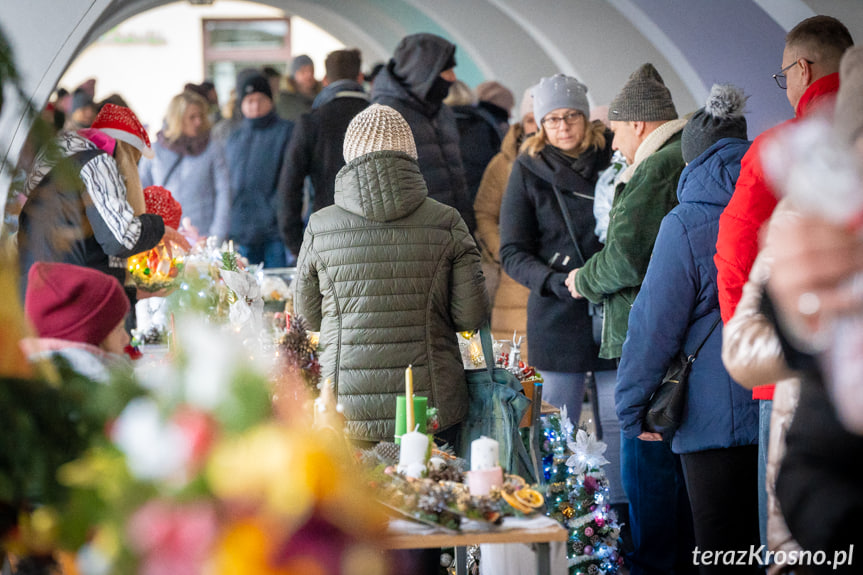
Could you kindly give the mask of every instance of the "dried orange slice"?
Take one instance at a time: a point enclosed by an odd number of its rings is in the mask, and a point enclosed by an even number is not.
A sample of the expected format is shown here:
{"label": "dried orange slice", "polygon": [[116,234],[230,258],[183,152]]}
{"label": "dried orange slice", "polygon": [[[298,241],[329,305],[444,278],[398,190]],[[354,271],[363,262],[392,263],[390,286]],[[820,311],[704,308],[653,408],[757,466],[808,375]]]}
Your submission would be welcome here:
{"label": "dried orange slice", "polygon": [[514,497],[521,503],[531,509],[536,509],[540,507],[544,504],[544,498],[542,494],[535,490],[528,488],[524,488],[514,493]]}
{"label": "dried orange slice", "polygon": [[520,512],[525,514],[529,514],[532,510],[531,508],[525,505],[516,498],[514,494],[507,493],[506,491],[501,491],[501,495],[504,500],[514,509]]}

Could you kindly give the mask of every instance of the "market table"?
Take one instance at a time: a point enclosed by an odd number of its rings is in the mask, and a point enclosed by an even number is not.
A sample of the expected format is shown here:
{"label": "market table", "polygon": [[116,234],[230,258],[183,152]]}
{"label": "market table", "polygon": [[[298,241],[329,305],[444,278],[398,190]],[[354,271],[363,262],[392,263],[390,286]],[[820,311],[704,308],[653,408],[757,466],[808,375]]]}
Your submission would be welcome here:
{"label": "market table", "polygon": [[507,517],[500,526],[490,526],[486,523],[468,520],[462,523],[461,531],[455,532],[415,523],[407,520],[395,519],[390,521],[387,538],[383,545],[391,549],[410,549],[455,547],[456,551],[456,575],[467,575],[467,545],[503,543],[536,543],[537,572],[540,575],[550,575],[550,541],[566,541],[568,533],[557,521],[545,516],[527,518],[517,518]]}

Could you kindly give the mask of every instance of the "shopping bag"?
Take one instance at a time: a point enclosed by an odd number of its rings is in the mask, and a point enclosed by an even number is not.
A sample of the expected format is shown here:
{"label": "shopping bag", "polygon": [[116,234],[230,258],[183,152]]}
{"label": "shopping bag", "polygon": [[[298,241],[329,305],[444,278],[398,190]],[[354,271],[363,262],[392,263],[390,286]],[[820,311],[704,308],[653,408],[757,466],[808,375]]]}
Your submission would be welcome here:
{"label": "shopping bag", "polygon": [[533,475],[530,459],[519,432],[519,424],[531,401],[523,393],[521,384],[515,376],[505,369],[495,367],[490,328],[487,324],[480,331],[480,335],[485,364],[484,368],[466,371],[469,398],[468,413],[461,426],[459,437],[459,455],[469,462],[471,443],[482,435],[497,440],[500,446],[500,463],[506,473],[517,474],[532,482],[538,481]]}

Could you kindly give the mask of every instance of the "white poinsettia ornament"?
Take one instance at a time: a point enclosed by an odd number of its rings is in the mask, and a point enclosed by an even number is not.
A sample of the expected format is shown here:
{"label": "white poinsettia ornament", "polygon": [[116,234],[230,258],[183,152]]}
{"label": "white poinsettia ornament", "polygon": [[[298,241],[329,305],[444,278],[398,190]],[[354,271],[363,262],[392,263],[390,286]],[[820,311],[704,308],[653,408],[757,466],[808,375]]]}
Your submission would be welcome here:
{"label": "white poinsettia ornament", "polygon": [[222,269],[221,275],[226,284],[237,296],[237,300],[230,305],[229,319],[234,328],[243,328],[250,325],[256,332],[260,330],[264,303],[260,286],[253,275],[244,271],[232,271]]}
{"label": "white poinsettia ornament", "polygon": [[572,453],[565,464],[572,469],[575,474],[582,474],[591,469],[597,469],[610,462],[603,456],[608,446],[604,442],[597,440],[595,436],[579,428],[576,434],[576,442],[568,441],[567,446]]}

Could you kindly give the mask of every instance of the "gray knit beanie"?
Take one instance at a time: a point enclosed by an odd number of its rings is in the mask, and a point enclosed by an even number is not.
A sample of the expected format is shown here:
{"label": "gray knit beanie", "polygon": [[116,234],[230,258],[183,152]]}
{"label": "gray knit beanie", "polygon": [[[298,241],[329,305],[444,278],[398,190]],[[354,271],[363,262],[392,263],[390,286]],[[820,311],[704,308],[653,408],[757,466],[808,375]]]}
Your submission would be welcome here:
{"label": "gray knit beanie", "polygon": [[722,138],[747,138],[747,123],[744,115],[744,109],[747,98],[740,89],[730,84],[714,84],[704,107],[696,111],[683,129],[681,142],[683,159],[687,164],[691,162]]}
{"label": "gray knit beanie", "polygon": [[590,109],[586,94],[588,90],[586,86],[574,78],[562,74],[558,74],[553,76],[542,78],[538,84],[532,88],[533,106],[536,121],[539,125],[543,118],[551,111],[562,108],[574,109],[579,111],[587,118],[590,114]]}
{"label": "gray knit beanie", "polygon": [[854,145],[855,141],[863,135],[863,94],[863,46],[857,46],[847,50],[843,56],[840,65],[840,87],[836,97],[835,114],[835,125],[843,144]]}
{"label": "gray knit beanie", "polygon": [[608,120],[613,121],[667,121],[677,119],[678,115],[670,93],[659,73],[652,64],[646,63],[631,75],[621,91],[609,105]]}
{"label": "gray knit beanie", "polygon": [[350,162],[356,158],[372,152],[386,150],[404,152],[414,159],[418,159],[415,143],[410,127],[404,118],[394,109],[386,105],[373,104],[355,116],[347,128],[343,148],[343,154],[346,162]]}

